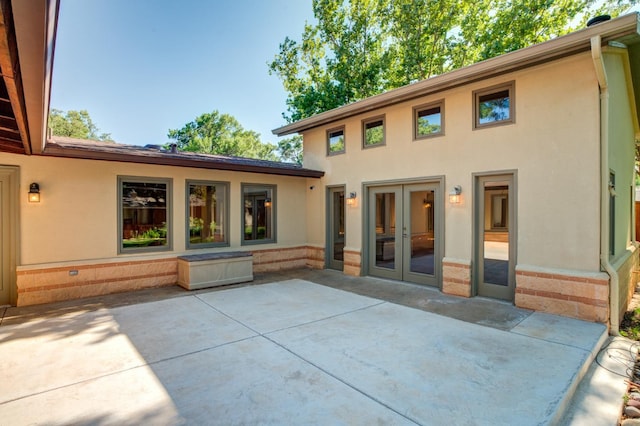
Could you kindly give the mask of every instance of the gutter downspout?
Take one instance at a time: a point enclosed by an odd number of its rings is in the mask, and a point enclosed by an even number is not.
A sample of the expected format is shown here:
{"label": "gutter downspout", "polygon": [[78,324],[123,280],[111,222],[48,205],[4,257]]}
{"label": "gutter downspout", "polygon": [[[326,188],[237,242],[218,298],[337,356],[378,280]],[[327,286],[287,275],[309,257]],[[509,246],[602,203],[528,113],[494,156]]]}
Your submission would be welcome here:
{"label": "gutter downspout", "polygon": [[609,200],[610,195],[609,180],[609,163],[608,159],[609,145],[608,131],[609,127],[609,97],[608,82],[602,56],[601,37],[597,35],[591,38],[591,52],[595,70],[600,89],[600,157],[601,177],[600,236],[600,261],[602,267],[610,277],[609,304],[610,315],[609,322],[609,331],[611,335],[619,335],[619,276],[609,259],[610,232],[609,223],[610,219]]}

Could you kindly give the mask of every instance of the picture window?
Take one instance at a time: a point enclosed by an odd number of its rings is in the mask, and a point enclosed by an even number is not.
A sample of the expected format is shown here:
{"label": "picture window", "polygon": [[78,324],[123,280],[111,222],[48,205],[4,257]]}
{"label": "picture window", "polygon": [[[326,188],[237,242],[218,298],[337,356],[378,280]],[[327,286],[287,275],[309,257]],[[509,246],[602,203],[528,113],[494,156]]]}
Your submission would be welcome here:
{"label": "picture window", "polygon": [[242,191],[243,195],[242,200],[243,204],[242,227],[243,232],[242,239],[242,245],[251,244],[276,243],[275,225],[276,207],[276,186],[264,185],[242,184]]}
{"label": "picture window", "polygon": [[123,177],[118,177],[119,235],[119,253],[171,250],[171,219],[170,221],[172,183],[170,179]]}
{"label": "picture window", "polygon": [[187,222],[186,226],[187,232],[187,249],[221,246],[228,246],[228,199],[229,187],[228,183],[187,181],[187,212],[186,216]]}

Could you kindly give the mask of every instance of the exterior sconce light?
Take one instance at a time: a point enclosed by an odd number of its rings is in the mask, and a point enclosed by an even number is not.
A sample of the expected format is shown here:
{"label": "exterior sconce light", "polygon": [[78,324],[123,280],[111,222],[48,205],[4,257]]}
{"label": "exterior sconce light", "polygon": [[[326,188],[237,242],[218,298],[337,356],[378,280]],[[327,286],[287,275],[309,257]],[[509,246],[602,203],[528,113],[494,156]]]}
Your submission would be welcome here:
{"label": "exterior sconce light", "polygon": [[272,206],[272,202],[270,198],[265,198],[264,205],[265,207],[270,208]]}
{"label": "exterior sconce light", "polygon": [[462,190],[460,185],[456,185],[449,194],[449,202],[452,204],[456,204],[460,203],[461,197],[460,197]]}
{"label": "exterior sconce light", "polygon": [[28,195],[28,201],[32,203],[39,203],[40,201],[40,197],[39,184],[37,183],[31,183]]}
{"label": "exterior sconce light", "polygon": [[356,202],[357,196],[356,192],[351,192],[346,200],[346,204],[350,206],[354,206]]}

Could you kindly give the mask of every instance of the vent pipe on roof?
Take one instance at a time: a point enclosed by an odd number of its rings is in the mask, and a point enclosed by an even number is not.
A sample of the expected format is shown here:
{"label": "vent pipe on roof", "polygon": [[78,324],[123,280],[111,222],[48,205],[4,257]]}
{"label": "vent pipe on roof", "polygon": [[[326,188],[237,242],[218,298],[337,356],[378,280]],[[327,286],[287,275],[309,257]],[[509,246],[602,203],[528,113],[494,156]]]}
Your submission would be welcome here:
{"label": "vent pipe on roof", "polygon": [[593,18],[589,19],[586,25],[588,27],[590,27],[607,21],[611,20],[611,16],[609,15],[600,15]]}
{"label": "vent pipe on roof", "polygon": [[173,155],[174,154],[178,153],[177,146],[177,144],[176,143],[172,143],[171,145],[170,143],[170,151]]}

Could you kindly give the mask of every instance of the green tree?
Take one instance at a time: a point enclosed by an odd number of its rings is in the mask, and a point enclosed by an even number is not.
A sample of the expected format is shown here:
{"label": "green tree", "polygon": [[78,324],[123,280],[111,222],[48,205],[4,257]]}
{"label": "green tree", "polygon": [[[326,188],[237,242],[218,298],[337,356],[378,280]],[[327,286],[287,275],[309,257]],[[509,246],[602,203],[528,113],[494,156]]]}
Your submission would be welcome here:
{"label": "green tree", "polygon": [[89,114],[86,110],[77,111],[73,110],[65,111],[57,109],[51,109],[49,116],[48,126],[52,129],[53,135],[84,139],[96,140],[109,142],[113,142],[109,133],[99,133],[99,129],[93,122]]}
{"label": "green tree", "polygon": [[184,151],[252,158],[277,161],[279,157],[274,153],[275,145],[261,142],[260,135],[256,132],[244,129],[234,117],[228,114],[222,114],[216,110],[211,113],[202,114],[193,121],[186,124],[180,129],[173,129],[168,131],[168,137],[174,141],[180,149]]}
{"label": "green tree", "polygon": [[287,93],[287,112],[282,115],[291,122],[398,87],[565,34],[583,26],[588,18],[605,13],[616,16],[639,1],[632,0],[313,0],[313,10],[317,23],[313,25],[307,23],[300,41],[287,37],[279,47],[279,52],[269,64],[269,72],[280,78]]}
{"label": "green tree", "polygon": [[285,162],[289,162],[294,163],[301,165],[303,160],[303,139],[301,135],[296,135],[291,137],[283,139],[278,142],[277,151],[281,160]]}

